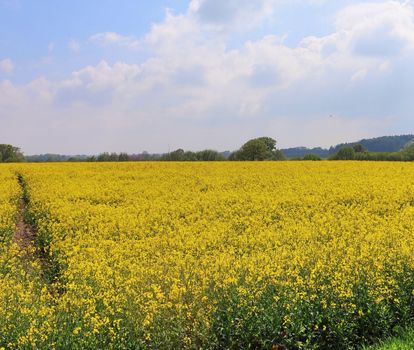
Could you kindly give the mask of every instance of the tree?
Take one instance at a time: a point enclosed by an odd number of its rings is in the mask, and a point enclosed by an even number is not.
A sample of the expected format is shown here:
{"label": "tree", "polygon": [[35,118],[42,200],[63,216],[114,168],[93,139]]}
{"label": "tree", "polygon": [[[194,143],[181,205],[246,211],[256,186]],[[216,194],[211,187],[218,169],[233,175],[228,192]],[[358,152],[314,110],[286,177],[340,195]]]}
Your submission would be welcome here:
{"label": "tree", "polygon": [[110,154],[106,152],[99,154],[96,159],[97,159],[98,162],[106,162],[110,161]]}
{"label": "tree", "polygon": [[160,160],[165,161],[183,161],[185,156],[185,151],[182,149],[178,149],[176,150],[171,152],[167,154],[164,154],[160,159]]}
{"label": "tree", "polygon": [[319,161],[323,159],[319,156],[319,155],[311,153],[309,153],[304,155],[303,160],[312,161]]}
{"label": "tree", "polygon": [[286,160],[286,158],[282,150],[275,150],[273,153],[273,159],[271,160],[280,161]]}
{"label": "tree", "polygon": [[24,161],[24,157],[19,148],[11,145],[5,144],[0,144],[0,162],[10,163],[11,162],[20,162]]}
{"label": "tree", "polygon": [[400,152],[398,152],[404,160],[409,161],[410,161],[414,160],[414,140],[412,140],[408,142],[407,143],[404,147]]}
{"label": "tree", "polygon": [[331,158],[334,160],[354,160],[355,158],[355,151],[353,147],[343,147]]}
{"label": "tree", "polygon": [[367,151],[367,149],[361,144],[356,144],[351,148],[353,148],[355,153],[362,153]]}
{"label": "tree", "polygon": [[[96,159],[99,162],[116,162],[120,160],[118,154],[113,152],[113,153],[104,152],[104,153],[99,154]],[[124,156],[125,155],[121,156],[124,157]]]}
{"label": "tree", "polygon": [[197,156],[195,152],[189,151],[185,151],[182,160],[185,161],[197,161]]}
{"label": "tree", "polygon": [[120,153],[118,157],[118,161],[122,162],[127,161],[129,161],[129,155],[126,153]]}
{"label": "tree", "polygon": [[225,160],[224,156],[218,152],[213,150],[206,150],[195,152],[189,151],[185,151],[182,149],[178,149],[174,151],[163,155],[159,160],[166,161],[218,161]]}
{"label": "tree", "polygon": [[232,160],[256,161],[271,160],[280,160],[284,159],[283,153],[276,149],[276,140],[269,137],[260,137],[248,141],[237,151],[232,154],[229,159]]}
{"label": "tree", "polygon": [[225,160],[225,157],[221,154],[218,152],[214,150],[207,150],[209,149],[197,152],[196,153],[196,157],[198,161],[220,161]]}

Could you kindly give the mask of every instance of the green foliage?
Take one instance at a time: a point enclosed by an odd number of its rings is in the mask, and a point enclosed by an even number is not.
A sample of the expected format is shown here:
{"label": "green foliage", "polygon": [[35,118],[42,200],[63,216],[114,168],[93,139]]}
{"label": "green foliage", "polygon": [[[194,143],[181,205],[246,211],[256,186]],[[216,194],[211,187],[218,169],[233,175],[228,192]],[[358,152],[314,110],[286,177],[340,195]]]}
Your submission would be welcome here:
{"label": "green foliage", "polygon": [[197,159],[199,161],[221,161],[225,160],[225,157],[220,153],[216,151],[212,150],[204,150],[196,153]]}
{"label": "green foliage", "polygon": [[352,148],[354,149],[355,153],[362,153],[367,151],[366,147],[365,147],[361,144],[355,144]]}
{"label": "green foliage", "polygon": [[0,164],[1,162],[8,163],[17,162],[21,162],[25,159],[19,148],[11,145],[5,144],[0,144]]}
{"label": "green foliage", "polygon": [[400,135],[396,136],[386,136],[367,139],[363,139],[357,142],[345,143],[339,144],[328,149],[326,149],[319,147],[314,148],[298,147],[290,148],[282,150],[288,159],[297,158],[303,158],[303,156],[309,153],[317,154],[323,158],[327,158],[334,155],[343,147],[353,147],[356,153],[362,153],[366,151],[371,152],[398,152],[407,146],[408,143],[413,143],[414,135]]}
{"label": "green foliage", "polygon": [[99,162],[106,162],[117,161],[119,160],[119,156],[115,153],[110,153],[104,152],[106,153],[100,153],[102,154],[98,155],[97,160]]}
{"label": "green foliage", "polygon": [[355,156],[355,160],[366,161],[401,161],[408,160],[399,152],[365,152],[361,153],[357,153]]}
{"label": "green foliage", "polygon": [[276,140],[269,137],[260,137],[247,141],[239,150],[235,152],[231,155],[230,160],[249,161],[279,160],[284,160],[285,158],[283,154],[280,150],[276,150]]}
{"label": "green foliage", "polygon": [[286,160],[286,158],[282,151],[283,150],[275,150],[273,153],[273,158],[271,160],[279,161]]}
{"label": "green foliage", "polygon": [[[70,156],[66,155],[54,154],[46,153],[48,154],[33,155],[25,156],[25,161],[28,162],[64,162],[68,161],[69,162],[73,162],[92,161],[88,156],[84,155],[76,155]],[[96,159],[92,160],[96,162]]]}
{"label": "green foliage", "polygon": [[357,142],[353,143],[343,143],[331,148],[329,151],[330,154],[334,154],[340,149],[344,147],[352,147],[357,144],[360,144],[365,147],[368,151],[373,152],[397,152],[401,150],[406,144],[414,138],[414,135],[400,135],[398,136],[387,136],[379,137],[368,139],[363,139]]}
{"label": "green foliage", "polygon": [[310,148],[304,147],[292,147],[294,148],[290,148],[282,149],[283,154],[289,159],[294,159],[298,160],[298,159],[302,160],[304,156],[311,153],[312,154],[316,154],[320,156],[322,158],[328,158],[330,154],[328,149],[326,149],[319,147]]}
{"label": "green foliage", "polygon": [[127,153],[120,153],[118,156],[118,161],[122,162],[123,161],[128,161],[129,159],[129,157]]}
{"label": "green foliage", "polygon": [[[128,161],[130,160],[130,156],[126,153],[118,153],[120,154],[114,153],[109,153],[105,152],[100,154],[96,157],[91,157],[86,160],[91,162],[95,161],[100,162],[119,162]],[[76,161],[76,158],[73,160]]]}
{"label": "green foliage", "polygon": [[410,350],[414,349],[414,330],[412,329],[407,331],[401,333],[401,334],[394,338],[392,338],[375,346],[364,348],[366,350]]}
{"label": "green foliage", "polygon": [[318,155],[316,154],[308,153],[310,154],[306,154],[303,158],[303,160],[310,161],[319,161],[323,159]]}
{"label": "green foliage", "polygon": [[174,151],[164,155],[159,159],[162,161],[222,161],[226,158],[220,153],[216,151],[212,150],[205,150],[197,152],[187,151],[182,150],[184,149],[178,149]]}
{"label": "green foliage", "polygon": [[[372,281],[363,279],[353,287],[353,295],[336,299],[331,298],[335,294],[328,281],[325,289],[308,290],[309,295],[314,295],[315,299],[310,300],[293,301],[295,297],[289,298],[289,292],[264,281],[266,287],[248,284],[241,278],[233,287],[216,290],[211,299],[218,300],[216,310],[212,318],[211,338],[208,343],[213,344],[212,348],[223,349],[270,349],[274,346],[278,349],[358,349],[367,344],[373,344],[379,339],[383,339],[400,332],[401,326],[409,324],[411,316],[412,290],[414,283],[414,272],[407,266],[398,276],[391,270],[385,272],[387,280],[395,280],[398,286],[395,297],[399,304],[395,304],[394,299],[378,302],[375,296],[368,292]],[[412,334],[409,345],[414,343],[414,334]],[[388,350],[400,348],[385,348],[371,350]],[[354,310],[350,309],[347,305],[354,305]],[[414,347],[404,347],[403,349],[414,349]],[[255,294],[254,290],[262,290]],[[328,306],[322,304],[327,301]]]}
{"label": "green foliage", "polygon": [[411,141],[407,143],[403,149],[399,152],[404,160],[414,160],[414,140],[411,140]]}
{"label": "green foliage", "polygon": [[177,150],[170,152],[169,153],[162,156],[160,160],[165,161],[184,161],[185,151],[182,149],[177,149]]}
{"label": "green foliage", "polygon": [[401,149],[404,150],[414,150],[414,139],[411,140],[405,144],[403,148]]}
{"label": "green foliage", "polygon": [[331,159],[336,160],[354,160],[355,158],[355,151],[353,147],[343,147],[345,148],[341,148]]}
{"label": "green foliage", "polygon": [[351,147],[345,147],[340,149],[334,156],[329,159],[334,160],[347,160],[370,161],[414,161],[414,142],[409,142],[403,149],[397,152],[371,152],[367,151],[362,145],[355,145]]}

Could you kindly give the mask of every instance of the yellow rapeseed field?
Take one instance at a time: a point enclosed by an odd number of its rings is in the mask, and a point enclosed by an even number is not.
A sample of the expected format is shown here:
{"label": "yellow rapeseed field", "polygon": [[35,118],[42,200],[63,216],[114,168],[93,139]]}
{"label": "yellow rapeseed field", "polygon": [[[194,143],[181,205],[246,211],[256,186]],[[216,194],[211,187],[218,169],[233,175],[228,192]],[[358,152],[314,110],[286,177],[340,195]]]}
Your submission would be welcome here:
{"label": "yellow rapeseed field", "polygon": [[[0,348],[115,349],[260,349],[354,348],[390,334],[412,321],[414,310],[414,163],[326,162],[273,162],[171,163],[153,162],[147,163],[9,165],[0,168],[0,233],[4,242],[0,256]],[[22,190],[17,183],[16,173],[24,178],[29,199],[28,218],[37,229],[36,252],[31,263],[19,258],[19,249],[11,241],[12,228]]]}
{"label": "yellow rapeseed field", "polygon": [[34,260],[26,258],[27,254],[21,251],[13,240],[13,234],[17,217],[17,211],[19,200],[23,193],[18,183],[16,172],[9,166],[0,165],[0,349],[31,348],[36,348],[37,344],[46,345],[52,332],[51,323],[54,316],[54,308],[50,303],[48,290],[43,282],[41,276],[39,263]]}
{"label": "yellow rapeseed field", "polygon": [[20,188],[16,180],[15,174],[8,168],[4,166],[0,166],[0,235],[0,241],[5,242],[9,240],[14,229],[14,225],[16,212],[16,208],[17,202],[20,196]]}

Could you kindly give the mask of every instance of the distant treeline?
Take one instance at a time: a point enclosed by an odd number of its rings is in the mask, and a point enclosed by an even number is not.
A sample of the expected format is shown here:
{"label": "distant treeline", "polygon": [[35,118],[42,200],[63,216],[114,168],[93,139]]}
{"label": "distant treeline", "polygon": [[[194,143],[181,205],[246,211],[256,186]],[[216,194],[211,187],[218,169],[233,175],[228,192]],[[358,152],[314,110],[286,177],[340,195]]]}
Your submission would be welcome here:
{"label": "distant treeline", "polygon": [[347,147],[352,147],[358,144],[362,145],[367,151],[372,152],[389,153],[398,152],[405,147],[407,143],[414,139],[414,135],[410,134],[405,135],[377,137],[369,139],[365,139],[355,142],[338,144],[327,149],[319,147],[313,148],[299,147],[283,149],[281,150],[288,159],[295,158],[303,158],[307,154],[314,154],[319,156],[322,158],[328,158],[333,156],[341,149]]}
{"label": "distant treeline", "polygon": [[367,150],[363,145],[359,144],[352,146],[346,146],[341,148],[337,153],[330,157],[331,160],[347,160],[370,161],[414,161],[414,140],[407,143],[402,149],[396,152],[372,152]]}
{"label": "distant treeline", "polygon": [[111,153],[105,152],[95,156],[80,155],[78,156],[67,156],[50,154],[29,156],[25,158],[27,162],[116,162],[139,161],[219,161],[227,159],[230,152],[224,152],[220,153],[216,151],[210,150],[199,151],[199,152],[186,151],[179,149],[172,152],[161,154],[152,154],[145,152],[137,154],[130,154],[122,152],[120,153]]}
{"label": "distant treeline", "polygon": [[364,139],[358,142],[350,143],[344,143],[328,149],[299,147],[286,149],[276,149],[276,140],[269,137],[260,137],[248,141],[237,150],[233,152],[228,151],[222,152],[209,149],[195,152],[179,149],[163,154],[151,154],[145,151],[137,154],[117,153],[102,153],[94,156],[82,155],[71,156],[55,154],[34,155],[24,157],[19,148],[10,145],[0,144],[0,162],[108,162],[147,161],[230,161],[291,160],[303,160],[316,161],[325,159],[332,160],[357,160],[380,161],[414,161],[414,135],[402,135],[398,136],[387,136],[370,139]]}
{"label": "distant treeline", "polygon": [[95,156],[80,155],[72,156],[53,154],[34,155],[23,157],[18,148],[7,145],[7,147],[12,147],[19,155],[14,161],[39,162],[116,162],[139,161],[223,161],[228,160],[237,161],[260,160],[284,160],[285,158],[282,152],[276,149],[276,140],[269,137],[260,137],[248,141],[242,145],[240,149],[234,152],[227,151],[223,152],[219,152],[215,150],[208,149],[196,152],[180,149],[170,152],[162,154],[152,154],[145,152],[139,154],[115,153],[105,152]]}
{"label": "distant treeline", "polygon": [[109,162],[113,161],[117,162],[130,161],[221,161],[226,159],[224,153],[220,153],[216,151],[212,150],[207,150],[196,152],[188,151],[184,151],[182,148],[177,150],[163,154],[151,154],[144,152],[139,154],[115,153],[103,153],[97,156],[88,157],[83,160],[93,162]]}

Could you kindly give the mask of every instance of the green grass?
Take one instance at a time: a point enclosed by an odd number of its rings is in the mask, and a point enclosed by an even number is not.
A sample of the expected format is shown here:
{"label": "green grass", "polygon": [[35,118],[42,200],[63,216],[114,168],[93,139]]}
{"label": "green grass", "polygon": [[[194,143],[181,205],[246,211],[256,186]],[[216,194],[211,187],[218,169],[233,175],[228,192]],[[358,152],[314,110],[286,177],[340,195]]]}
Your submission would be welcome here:
{"label": "green grass", "polygon": [[414,329],[412,329],[402,333],[399,337],[392,338],[377,345],[370,347],[364,348],[364,350],[413,350],[414,348]]}

